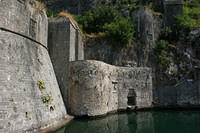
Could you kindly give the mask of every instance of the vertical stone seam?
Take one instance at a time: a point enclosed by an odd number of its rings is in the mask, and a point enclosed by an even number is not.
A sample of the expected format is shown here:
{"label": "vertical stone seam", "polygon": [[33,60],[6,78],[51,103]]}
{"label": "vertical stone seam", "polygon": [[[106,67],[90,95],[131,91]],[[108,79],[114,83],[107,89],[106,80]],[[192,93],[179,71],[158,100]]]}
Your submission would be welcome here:
{"label": "vertical stone seam", "polygon": [[79,49],[78,51],[79,47],[79,44],[78,46],[79,40],[79,33],[77,29],[76,28],[76,32],[75,43],[75,60],[78,60],[78,55],[79,57],[78,53]]}

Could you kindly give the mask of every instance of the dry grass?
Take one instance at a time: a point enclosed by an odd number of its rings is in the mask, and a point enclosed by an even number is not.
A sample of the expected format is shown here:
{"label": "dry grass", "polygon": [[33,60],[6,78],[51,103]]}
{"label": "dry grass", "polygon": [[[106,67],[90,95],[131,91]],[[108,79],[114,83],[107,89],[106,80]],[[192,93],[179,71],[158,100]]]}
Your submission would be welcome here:
{"label": "dry grass", "polygon": [[200,28],[200,25],[198,25],[193,28],[195,29]]}
{"label": "dry grass", "polygon": [[78,23],[74,20],[71,14],[65,12],[61,12],[57,15],[60,17],[65,17],[70,19],[75,26],[75,27],[79,29]]}
{"label": "dry grass", "polygon": [[96,39],[104,38],[105,37],[105,33],[100,32],[97,34],[93,33],[89,34],[85,34],[85,35],[87,38]]}
{"label": "dry grass", "polygon": [[89,41],[90,40],[98,40],[104,38],[105,38],[105,33],[100,32],[96,34],[95,33],[87,34],[83,34],[82,39],[83,37],[83,42],[85,43]]}

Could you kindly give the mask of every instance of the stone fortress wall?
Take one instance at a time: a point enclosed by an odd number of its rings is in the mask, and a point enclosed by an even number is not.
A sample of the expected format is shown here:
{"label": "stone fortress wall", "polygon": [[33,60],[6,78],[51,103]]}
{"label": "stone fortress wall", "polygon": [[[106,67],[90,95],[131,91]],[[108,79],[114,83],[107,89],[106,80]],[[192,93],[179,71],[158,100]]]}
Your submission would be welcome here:
{"label": "stone fortress wall", "polygon": [[[169,91],[164,88],[153,92],[152,83],[152,69],[145,67],[119,67],[107,64],[101,61],[89,60],[84,60],[84,47],[79,29],[67,18],[52,18],[48,20],[43,9],[33,1],[27,0],[0,0],[0,7],[0,69],[1,73],[0,80],[0,132],[14,132],[19,133],[28,131],[32,132],[44,129],[70,118],[67,114],[66,107],[71,114],[78,116],[94,116],[107,114],[109,112],[120,110],[125,110],[128,108],[151,108],[155,102],[158,106],[170,106],[172,103],[176,105],[199,105],[199,99],[200,95],[199,86],[199,80],[191,85],[191,82],[184,82],[176,87],[175,91]],[[153,100],[153,94],[159,98]],[[91,58],[88,54],[87,59]],[[142,10],[139,14],[142,14]],[[50,53],[51,61],[49,57]]]}
{"label": "stone fortress wall", "polygon": [[69,67],[70,68],[69,91],[68,95],[69,101],[69,108],[70,106],[69,112],[76,116],[94,116],[107,114],[109,112],[120,110],[126,110],[130,106],[137,106],[137,108],[147,108],[151,107],[152,103],[152,84],[151,69],[149,68],[120,67],[113,66],[99,61],[91,60],[84,61],[80,61],[70,62]]}
{"label": "stone fortress wall", "polygon": [[56,75],[60,89],[64,98],[65,104],[68,108],[67,103],[67,102],[68,76],[69,69],[68,65],[70,61],[80,60],[84,60],[83,44],[81,35],[79,29],[72,23],[70,19],[64,18],[51,18],[49,19],[48,38],[48,47],[51,59]]}
{"label": "stone fortress wall", "polygon": [[199,108],[200,102],[200,74],[198,69],[197,72],[197,79],[195,80],[190,79],[184,80],[176,85],[172,86],[163,86],[159,88],[154,91],[154,99],[155,107],[168,108],[174,107],[179,108],[177,107],[184,108]]}
{"label": "stone fortress wall", "polygon": [[152,86],[151,69],[147,68],[116,67],[99,61],[92,60],[78,61],[80,60],[84,60],[84,50],[81,35],[79,31],[68,18],[50,18],[49,21],[49,33],[48,46],[50,55],[61,91],[62,91],[65,104],[70,114],[77,116],[84,116],[82,115],[93,116],[102,115],[112,111],[122,110],[126,110],[128,107],[128,102],[130,107],[144,108],[151,107],[152,103]]}
{"label": "stone fortress wall", "polygon": [[36,4],[28,0],[0,0],[0,5],[0,75],[0,133],[21,133],[29,131],[31,132],[36,131],[40,131],[51,126],[56,125],[67,119],[67,114],[56,79],[47,48],[47,38],[48,20],[43,9],[39,9]]}

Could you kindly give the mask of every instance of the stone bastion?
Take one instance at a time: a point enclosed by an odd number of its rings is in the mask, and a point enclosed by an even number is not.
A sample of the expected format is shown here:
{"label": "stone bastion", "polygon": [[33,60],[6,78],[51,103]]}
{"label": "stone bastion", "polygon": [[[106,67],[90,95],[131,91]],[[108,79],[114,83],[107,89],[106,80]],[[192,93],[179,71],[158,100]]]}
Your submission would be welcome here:
{"label": "stone bastion", "polygon": [[47,47],[48,20],[44,10],[39,4],[29,0],[1,0],[0,3],[0,74],[0,133],[18,133],[40,131],[54,125],[58,125],[61,121],[65,121],[67,118],[67,114],[59,88],[57,82],[48,52]]}
{"label": "stone bastion", "polygon": [[84,48],[82,40],[80,31],[75,27],[70,19],[66,18],[49,18],[49,25],[48,46],[50,55],[56,75],[63,97],[64,101],[69,113],[75,116],[94,116],[103,115],[109,112],[120,110],[125,110],[128,108],[150,108],[152,104],[152,72],[150,68],[124,67],[119,67],[107,64],[103,62],[92,60],[84,60]]}
{"label": "stone bastion", "polygon": [[130,107],[138,108],[150,108],[152,104],[152,84],[151,69],[149,68],[120,67],[110,65],[99,61],[91,60],[87,60],[85,61],[80,61],[70,62],[69,65],[70,72],[69,73],[69,88],[68,92],[69,110],[70,113],[76,116],[92,116],[103,115],[109,112],[120,110],[125,110]]}

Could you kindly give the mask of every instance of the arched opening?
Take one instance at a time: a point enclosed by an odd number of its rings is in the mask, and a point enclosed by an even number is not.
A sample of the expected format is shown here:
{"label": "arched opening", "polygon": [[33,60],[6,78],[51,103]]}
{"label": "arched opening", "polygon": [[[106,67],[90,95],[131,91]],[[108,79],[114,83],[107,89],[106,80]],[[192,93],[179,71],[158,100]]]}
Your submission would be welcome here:
{"label": "arched opening", "polygon": [[136,94],[135,89],[129,89],[129,93],[127,99],[128,97],[128,105],[131,106],[135,106],[136,104]]}

